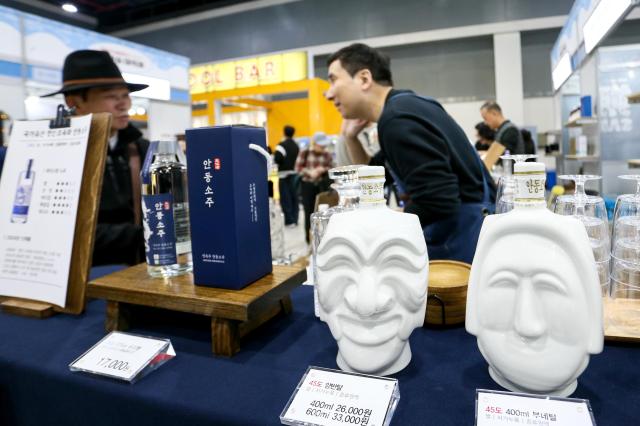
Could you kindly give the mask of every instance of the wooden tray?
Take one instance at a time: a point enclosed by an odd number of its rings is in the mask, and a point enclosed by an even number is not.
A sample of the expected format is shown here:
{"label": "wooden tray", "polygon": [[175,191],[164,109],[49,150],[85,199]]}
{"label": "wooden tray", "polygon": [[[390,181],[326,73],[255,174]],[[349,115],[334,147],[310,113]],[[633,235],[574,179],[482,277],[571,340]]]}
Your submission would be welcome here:
{"label": "wooden tray", "polygon": [[292,265],[274,265],[272,273],[240,290],[230,290],[193,285],[193,274],[170,278],[152,278],[147,273],[146,264],[141,264],[91,281],[88,286],[88,297],[107,299],[107,307],[105,327],[107,331],[124,330],[128,328],[127,311],[139,305],[203,315],[211,318],[212,350],[215,355],[231,356],[239,351],[241,337],[281,312],[290,313],[292,307],[289,293],[306,280],[306,271],[303,263],[296,263]]}
{"label": "wooden tray", "polygon": [[603,298],[605,332],[605,339],[609,341],[640,342],[640,299],[629,299],[619,298],[614,300],[607,298]]}
{"label": "wooden tray", "polygon": [[424,325],[448,325],[461,324],[465,322],[467,292],[469,275],[471,265],[462,262],[446,260],[434,260],[429,263],[429,282],[427,304]]}

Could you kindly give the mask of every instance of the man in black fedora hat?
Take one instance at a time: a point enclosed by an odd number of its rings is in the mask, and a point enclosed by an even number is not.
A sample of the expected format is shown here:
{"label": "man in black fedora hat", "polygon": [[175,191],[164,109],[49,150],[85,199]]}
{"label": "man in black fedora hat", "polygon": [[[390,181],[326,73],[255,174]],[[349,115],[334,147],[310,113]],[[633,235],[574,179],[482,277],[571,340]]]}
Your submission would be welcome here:
{"label": "man in black fedora hat", "polygon": [[71,53],[66,57],[62,71],[63,87],[59,90],[44,96],[63,94],[68,107],[73,107],[78,115],[107,112],[112,114],[112,124],[100,203],[93,260],[93,265],[110,264],[134,264],[142,260],[144,244],[140,205],[141,194],[140,171],[149,143],[142,137],[142,133],[130,124],[128,112],[131,106],[130,92],[143,90],[148,85],[127,83],[122,76],[116,64],[107,52],[91,50],[79,50]]}

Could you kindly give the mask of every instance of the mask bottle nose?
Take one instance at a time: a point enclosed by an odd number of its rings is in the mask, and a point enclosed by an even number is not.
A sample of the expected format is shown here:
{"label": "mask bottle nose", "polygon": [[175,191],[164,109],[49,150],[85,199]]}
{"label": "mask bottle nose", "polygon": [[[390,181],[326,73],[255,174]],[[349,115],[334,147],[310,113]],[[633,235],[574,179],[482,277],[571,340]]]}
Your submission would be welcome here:
{"label": "mask bottle nose", "polygon": [[533,284],[530,279],[526,278],[519,285],[516,296],[516,303],[514,321],[514,328],[517,334],[525,339],[534,340],[544,335],[547,329],[540,302],[533,288]]}
{"label": "mask bottle nose", "polygon": [[358,283],[349,287],[345,292],[345,301],[350,310],[356,313],[361,317],[369,317],[389,310],[392,304],[390,293],[379,286],[376,272],[373,267],[368,266],[362,269]]}

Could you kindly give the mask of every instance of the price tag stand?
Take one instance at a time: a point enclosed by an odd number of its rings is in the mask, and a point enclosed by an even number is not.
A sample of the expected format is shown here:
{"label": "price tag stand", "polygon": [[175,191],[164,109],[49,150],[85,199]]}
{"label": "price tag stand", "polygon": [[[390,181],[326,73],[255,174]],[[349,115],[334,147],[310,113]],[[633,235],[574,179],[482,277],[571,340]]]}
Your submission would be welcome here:
{"label": "price tag stand", "polygon": [[397,379],[353,373],[330,369],[310,366],[306,371],[279,417],[282,424],[294,426],[326,426],[351,425],[355,424],[365,426],[389,426],[400,398],[399,386]]}
{"label": "price tag stand", "polygon": [[544,426],[595,426],[595,421],[589,401],[585,399],[555,397],[544,395],[526,394],[522,393],[476,389],[476,405],[475,426],[506,426],[516,424],[532,424]]}
{"label": "price tag stand", "polygon": [[75,360],[68,366],[72,372],[82,372],[107,377],[132,383],[158,368],[176,355],[170,340],[143,336],[129,333],[113,332],[106,336]]}
{"label": "price tag stand", "polygon": [[[66,302],[64,308],[49,303],[19,298],[1,298],[0,306],[5,313],[41,318],[46,318],[58,312],[77,315],[84,311],[87,285],[91,266],[94,241],[103,177],[103,172],[105,165],[108,139],[111,126],[111,113],[100,113],[92,115],[91,124],[81,185],[69,274]],[[59,107],[58,116],[51,123],[51,128],[68,127],[68,112]]]}

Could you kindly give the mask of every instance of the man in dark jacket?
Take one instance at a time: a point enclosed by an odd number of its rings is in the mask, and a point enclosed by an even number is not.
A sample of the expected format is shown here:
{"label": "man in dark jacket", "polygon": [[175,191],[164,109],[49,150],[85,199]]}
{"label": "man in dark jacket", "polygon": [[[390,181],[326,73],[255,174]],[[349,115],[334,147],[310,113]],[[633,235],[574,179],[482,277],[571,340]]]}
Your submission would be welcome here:
{"label": "man in dark jacket", "polygon": [[[330,87],[325,96],[335,104],[342,116],[350,121],[345,127],[345,138],[351,147],[351,153],[357,150],[355,136],[367,122],[377,122],[380,146],[390,171],[406,191],[410,199],[404,212],[416,214],[420,220],[431,259],[454,259],[471,263],[484,215],[491,210],[495,197],[495,186],[464,132],[436,100],[418,96],[412,92],[393,89],[389,58],[378,51],[363,44],[353,44],[331,55],[328,60]],[[357,156],[353,160],[358,162],[367,160]]]}
{"label": "man in dark jacket", "polygon": [[63,87],[58,91],[45,96],[62,93],[68,106],[73,107],[78,115],[107,112],[112,114],[112,122],[101,196],[93,257],[93,265],[110,264],[134,264],[143,260],[144,246],[143,229],[141,225],[141,194],[140,171],[148,146],[148,141],[142,138],[142,133],[130,124],[128,112],[131,106],[130,92],[144,89],[148,85],[127,83],[109,54],[103,51],[81,50],[70,53],[65,60],[63,70]]}
{"label": "man in dark jacket", "polygon": [[293,139],[295,132],[295,128],[288,125],[284,127],[284,133],[285,139],[278,145],[274,156],[274,160],[278,166],[279,188],[281,206],[285,217],[285,225],[297,226],[299,211],[296,187],[296,177],[295,166],[299,151],[298,145]]}

